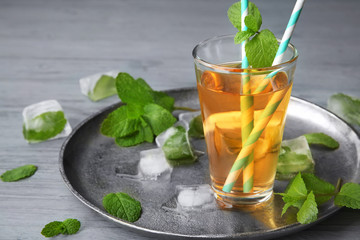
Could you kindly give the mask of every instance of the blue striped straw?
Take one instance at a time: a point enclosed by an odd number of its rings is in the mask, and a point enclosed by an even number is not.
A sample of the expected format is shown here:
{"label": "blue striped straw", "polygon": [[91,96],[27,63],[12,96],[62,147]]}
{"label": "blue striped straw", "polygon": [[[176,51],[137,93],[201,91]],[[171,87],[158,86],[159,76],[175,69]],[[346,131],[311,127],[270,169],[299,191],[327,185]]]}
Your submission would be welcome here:
{"label": "blue striped straw", "polygon": [[[242,72],[242,94],[240,98],[241,106],[241,127],[242,143],[243,147],[252,130],[254,126],[254,103],[253,96],[251,96],[251,90],[250,75],[246,72]],[[244,171],[243,191],[248,192],[252,191],[253,183],[253,152],[245,159],[248,162],[243,166],[247,166],[247,172]],[[242,31],[246,31],[247,27],[245,23],[245,19],[248,14],[248,0],[241,0],[241,17]],[[242,69],[245,69],[249,67],[249,63],[246,54],[245,49],[245,45],[248,41],[243,41],[241,46],[242,48]]]}
{"label": "blue striped straw", "polygon": [[[242,31],[247,31],[248,28],[247,27],[245,24],[245,18],[248,14],[248,0],[241,0],[241,17]],[[245,45],[247,41],[248,40],[246,40],[241,43],[242,55],[242,68],[247,68],[249,67],[249,63],[247,58],[246,55],[245,49]]]}
{"label": "blue striped straw", "polygon": [[276,65],[281,63],[283,57],[291,38],[297,22],[299,18],[301,11],[302,11],[305,0],[297,0],[285,31],[282,38],[281,42],[274,60],[272,65]]}
{"label": "blue striped straw", "polygon": [[[284,33],[280,44],[274,60],[272,64],[272,66],[279,64],[282,62],[283,57],[291,38],[297,22],[299,18],[301,11],[302,11],[305,0],[297,0],[288,23],[288,24]],[[261,92],[267,87],[268,83],[267,81],[264,81],[265,85],[261,85],[256,89],[255,89],[254,93],[259,93]],[[281,69],[274,71],[267,75],[264,79],[264,80],[269,79],[276,75],[280,70]]]}

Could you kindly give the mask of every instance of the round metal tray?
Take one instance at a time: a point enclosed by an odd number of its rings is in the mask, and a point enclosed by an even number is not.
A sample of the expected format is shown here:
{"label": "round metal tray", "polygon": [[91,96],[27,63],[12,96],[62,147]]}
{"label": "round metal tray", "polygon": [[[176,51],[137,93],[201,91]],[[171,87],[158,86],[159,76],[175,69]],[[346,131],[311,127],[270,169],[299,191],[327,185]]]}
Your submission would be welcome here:
{"label": "round metal tray", "polygon": [[[202,156],[194,165],[174,168],[168,180],[150,181],[142,181],[121,177],[125,174],[132,175],[137,174],[137,164],[139,160],[139,152],[146,149],[155,148],[155,144],[146,143],[133,147],[121,148],[116,145],[113,140],[100,134],[99,130],[101,122],[112,111],[122,104],[118,103],[111,106],[88,118],[78,125],[64,143],[61,149],[59,162],[61,174],[67,186],[74,195],[87,206],[105,217],[139,233],[166,239],[172,238],[217,239],[266,239],[278,237],[296,232],[317,223],[340,209],[329,202],[319,207],[318,220],[312,224],[302,225],[296,222],[296,215],[291,211],[281,217],[283,203],[280,197],[276,196],[267,204],[263,206],[236,211],[221,210],[216,208],[205,211],[175,211],[174,198],[176,191],[176,186],[181,185],[205,184],[209,183],[207,155]],[[359,182],[360,146],[359,137],[351,127],[335,115],[316,105],[292,96],[289,105],[285,130],[284,139],[294,138],[306,133],[315,132],[323,132],[335,138],[340,144],[340,148],[334,151],[329,150],[319,147],[312,147],[312,153],[316,163],[316,175],[334,184],[339,177],[346,181]],[[102,197],[111,192],[125,192],[142,203],[142,214],[139,220],[133,223],[128,222],[109,215],[102,206]],[[176,106],[199,108],[198,97],[196,89],[180,89],[166,92],[176,99]],[[288,183],[281,181],[275,181],[274,192],[282,192]],[[196,149],[206,151],[205,140],[196,140],[194,144]]]}

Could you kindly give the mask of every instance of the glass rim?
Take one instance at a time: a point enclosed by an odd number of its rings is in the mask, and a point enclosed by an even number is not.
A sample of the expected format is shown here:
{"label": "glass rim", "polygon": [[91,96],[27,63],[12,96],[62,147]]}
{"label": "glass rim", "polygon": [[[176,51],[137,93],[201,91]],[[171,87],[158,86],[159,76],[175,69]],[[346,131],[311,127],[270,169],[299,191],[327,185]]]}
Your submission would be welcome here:
{"label": "glass rim", "polygon": [[[192,52],[192,55],[194,59],[194,61],[199,63],[209,68],[229,72],[242,72],[245,70],[249,71],[249,68],[241,68],[227,67],[212,63],[209,62],[201,58],[197,55],[198,49],[205,44],[210,42],[216,40],[223,38],[227,38],[231,37],[234,38],[235,34],[228,34],[226,35],[221,35],[209,38],[198,43],[194,48]],[[287,47],[293,50],[293,55],[291,59],[285,62],[272,66],[268,67],[256,68],[250,68],[251,71],[255,70],[259,72],[272,71],[277,70],[275,69],[283,68],[297,60],[298,56],[298,52],[294,45],[290,43],[289,43]],[[277,39],[279,43],[282,40],[278,39]]]}

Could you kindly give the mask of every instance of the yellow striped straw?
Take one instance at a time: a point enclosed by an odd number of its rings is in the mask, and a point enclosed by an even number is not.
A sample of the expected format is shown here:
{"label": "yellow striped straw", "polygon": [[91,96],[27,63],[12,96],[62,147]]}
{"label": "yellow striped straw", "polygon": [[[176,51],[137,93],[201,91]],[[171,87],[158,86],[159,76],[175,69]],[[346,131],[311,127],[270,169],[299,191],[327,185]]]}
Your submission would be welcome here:
{"label": "yellow striped straw", "polygon": [[248,158],[252,153],[255,147],[257,141],[261,135],[267,125],[271,119],[274,113],[284,97],[288,90],[284,90],[275,92],[274,93],[270,100],[261,114],[259,119],[253,130],[251,132],[239,154],[236,159],[229,173],[224,185],[222,189],[225,192],[231,192],[232,189],[240,174],[242,169]]}

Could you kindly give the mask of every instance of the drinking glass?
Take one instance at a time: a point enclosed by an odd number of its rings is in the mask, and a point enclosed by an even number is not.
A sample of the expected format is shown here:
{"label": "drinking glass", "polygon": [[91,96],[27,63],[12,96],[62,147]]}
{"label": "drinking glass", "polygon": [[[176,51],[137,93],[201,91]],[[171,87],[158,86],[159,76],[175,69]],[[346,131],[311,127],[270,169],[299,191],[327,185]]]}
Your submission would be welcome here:
{"label": "drinking glass", "polygon": [[[234,207],[246,204],[255,204],[266,201],[271,197],[276,171],[276,167],[283,134],[287,107],[289,102],[298,55],[297,51],[293,45],[289,44],[284,54],[282,63],[270,67],[241,69],[241,46],[234,44],[234,35],[227,35],[212,38],[199,43],[193,50],[198,93],[201,109],[210,170],[211,185],[215,193],[216,199],[227,206]],[[244,189],[244,178],[248,178],[243,167],[240,174],[230,192],[226,192],[222,190],[226,179],[234,163],[246,140],[242,134],[245,130],[245,126],[251,121],[255,127],[258,123],[261,115],[274,94],[283,96],[280,103],[256,143],[252,155],[253,161],[251,177],[253,183],[250,191]],[[252,102],[252,110],[248,117],[245,108],[242,110],[242,102],[249,101],[249,96]],[[244,94],[244,77],[250,77],[250,93]],[[263,86],[263,90],[259,92],[259,87]]]}

